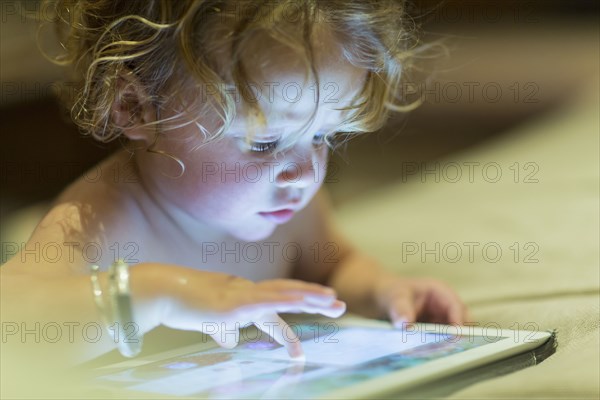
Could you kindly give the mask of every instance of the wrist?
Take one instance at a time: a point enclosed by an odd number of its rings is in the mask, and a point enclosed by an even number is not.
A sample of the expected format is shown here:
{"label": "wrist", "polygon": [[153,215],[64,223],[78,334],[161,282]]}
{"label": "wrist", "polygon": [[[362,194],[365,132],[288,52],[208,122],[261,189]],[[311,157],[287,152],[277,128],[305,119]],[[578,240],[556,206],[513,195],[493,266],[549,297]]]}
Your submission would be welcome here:
{"label": "wrist", "polygon": [[157,327],[161,324],[167,303],[163,285],[165,274],[164,269],[160,264],[148,263],[143,263],[130,266],[130,288],[132,305],[134,318],[141,334],[144,334]]}

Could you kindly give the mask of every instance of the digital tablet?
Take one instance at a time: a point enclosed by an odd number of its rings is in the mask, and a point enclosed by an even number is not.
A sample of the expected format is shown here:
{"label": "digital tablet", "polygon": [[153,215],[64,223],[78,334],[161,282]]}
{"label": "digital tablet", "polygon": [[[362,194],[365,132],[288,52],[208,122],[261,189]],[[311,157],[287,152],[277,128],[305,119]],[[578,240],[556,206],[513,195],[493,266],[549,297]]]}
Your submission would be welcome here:
{"label": "digital tablet", "polygon": [[350,316],[334,320],[324,319],[289,321],[291,329],[301,338],[306,360],[292,360],[282,346],[256,328],[247,328],[240,331],[240,344],[234,349],[220,348],[208,337],[200,343],[137,359],[133,359],[99,368],[94,371],[93,387],[107,395],[113,394],[123,398],[274,398],[370,398],[420,385],[537,348],[549,339],[551,332],[522,331],[501,329],[496,325],[462,326],[419,323],[408,325],[401,329],[393,329],[389,323]]}

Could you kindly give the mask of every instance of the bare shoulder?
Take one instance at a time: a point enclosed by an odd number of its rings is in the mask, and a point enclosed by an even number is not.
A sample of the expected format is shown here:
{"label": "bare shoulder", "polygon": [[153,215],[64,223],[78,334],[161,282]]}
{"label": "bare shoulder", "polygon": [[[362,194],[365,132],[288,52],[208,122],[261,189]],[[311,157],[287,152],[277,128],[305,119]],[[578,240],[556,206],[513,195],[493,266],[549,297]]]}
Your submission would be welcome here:
{"label": "bare shoulder", "polygon": [[130,166],[124,153],[119,152],[105,160],[87,172],[62,192],[55,202],[56,213],[67,221],[73,229],[92,237],[107,229],[125,226],[134,227],[145,222],[140,202],[142,188],[139,181],[134,175],[134,169]]}
{"label": "bare shoulder", "polygon": [[139,183],[132,182],[128,184],[113,180],[111,176],[98,179],[92,177],[98,176],[98,171],[108,171],[121,161],[118,157],[112,156],[102,162],[80,177],[62,192],[54,202],[51,208],[38,224],[24,247],[34,251],[24,256],[22,250],[19,259],[12,263],[22,266],[38,266],[51,263],[52,269],[57,272],[66,268],[73,272],[90,263],[108,263],[112,257],[109,248],[115,241],[123,241],[123,236],[139,238],[146,229],[147,222],[137,196]]}

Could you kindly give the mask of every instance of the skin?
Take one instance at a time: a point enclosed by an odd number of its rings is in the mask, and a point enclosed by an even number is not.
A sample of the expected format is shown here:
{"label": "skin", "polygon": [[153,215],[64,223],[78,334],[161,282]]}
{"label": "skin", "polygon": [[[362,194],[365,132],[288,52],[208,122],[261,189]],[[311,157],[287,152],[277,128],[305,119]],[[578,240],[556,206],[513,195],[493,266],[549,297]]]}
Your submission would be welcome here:
{"label": "skin", "polygon": [[[290,335],[278,312],[315,313],[337,318],[347,309],[370,316],[387,316],[399,327],[403,322],[424,321],[461,324],[467,320],[466,308],[454,291],[442,282],[427,278],[405,278],[388,273],[376,260],[360,252],[338,232],[331,218],[331,209],[322,185],[329,151],[320,141],[321,133],[330,131],[346,117],[337,107],[348,105],[363,83],[366,72],[342,61],[336,42],[324,35],[316,58],[321,82],[334,82],[339,90],[339,103],[319,103],[317,114],[306,133],[290,149],[278,155],[246,149],[243,138],[250,125],[248,117],[242,108],[220,141],[206,142],[194,124],[159,133],[155,148],[178,158],[186,165],[184,175],[173,159],[157,153],[120,151],[95,168],[103,175],[96,182],[82,177],[63,192],[30,239],[28,245],[55,243],[68,254],[67,242],[97,242],[104,250],[98,264],[104,267],[112,262],[111,243],[137,243],[136,259],[129,271],[134,312],[141,334],[160,325],[209,333],[221,346],[234,347],[238,339],[205,329],[205,322],[215,323],[229,331],[253,323],[286,347],[291,357],[302,357],[300,342]],[[89,263],[80,245],[68,259],[31,261],[19,253],[1,268],[3,315],[4,320],[99,321],[100,316],[92,298],[86,267]],[[266,115],[267,127],[257,132],[254,140],[266,143],[302,127],[315,105],[309,83],[303,84],[303,66],[285,51],[271,52],[249,51],[273,62],[260,70],[250,68],[249,73],[259,82],[299,83],[304,95],[294,103],[279,97],[260,103]],[[270,263],[220,261],[218,257],[201,260],[203,243],[231,243],[296,243],[304,254],[312,254],[314,244],[335,244],[335,258],[306,257],[290,262],[278,257]],[[117,101],[111,113],[115,123],[125,126],[133,117],[135,124],[123,132],[140,150],[150,146],[155,138],[157,111],[134,76],[124,74],[122,92],[136,101],[140,112],[132,116],[129,105]],[[80,362],[115,348],[114,341],[105,338],[97,343],[68,344],[69,362]],[[231,171],[251,164],[261,179],[236,179],[235,175],[207,174],[206,166],[217,166],[220,171]],[[276,223],[259,214],[284,208],[295,209],[295,217],[285,224]],[[131,180],[113,179],[106,172],[131,164]],[[213,132],[221,122],[208,116],[200,121],[205,129]],[[176,108],[160,110],[164,119],[176,113]],[[106,272],[99,273],[101,287],[108,287]],[[38,303],[43,302],[50,312],[40,313]],[[265,65],[258,60],[250,65]]]}

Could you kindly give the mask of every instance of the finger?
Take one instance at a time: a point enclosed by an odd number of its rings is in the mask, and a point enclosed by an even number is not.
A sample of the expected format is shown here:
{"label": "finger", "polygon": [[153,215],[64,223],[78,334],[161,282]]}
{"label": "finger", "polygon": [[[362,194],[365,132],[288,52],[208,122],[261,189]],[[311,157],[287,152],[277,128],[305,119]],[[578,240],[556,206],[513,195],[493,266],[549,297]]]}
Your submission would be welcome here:
{"label": "finger", "polygon": [[297,313],[320,314],[332,318],[337,318],[342,315],[343,315],[346,310],[346,305],[343,301],[335,300],[330,306],[323,306],[307,303],[306,301],[300,300],[301,301],[279,302],[278,301],[263,303],[249,304],[238,308],[236,315],[243,316],[241,315],[272,313]]}
{"label": "finger", "polygon": [[336,301],[336,297],[332,295],[322,295],[302,292],[300,291],[292,291],[280,293],[278,292],[266,292],[258,291],[253,293],[250,302],[257,303],[275,303],[279,302],[292,303],[303,303],[326,307],[333,305]]}
{"label": "finger", "polygon": [[334,303],[327,307],[321,306],[317,306],[305,303],[294,306],[293,305],[276,307],[276,311],[275,309],[274,312],[281,313],[297,313],[320,314],[332,318],[337,318],[344,314],[346,310],[346,304],[340,300],[336,300]]}
{"label": "finger", "polygon": [[310,294],[323,295],[335,296],[335,292],[332,288],[318,284],[299,280],[285,279],[276,279],[272,280],[268,280],[257,283],[262,289],[278,291],[297,291]]}
{"label": "finger", "polygon": [[219,327],[215,333],[211,333],[210,336],[222,347],[229,349],[231,349],[237,346],[239,342],[240,333],[239,332],[239,327],[240,327],[238,323],[228,323],[222,322]]}
{"label": "finger", "polygon": [[265,306],[272,308],[288,308],[292,307],[305,309],[309,312],[321,312],[319,311],[308,311],[311,310],[322,310],[327,313],[333,313],[334,316],[345,311],[345,304],[334,297],[329,295],[323,296],[311,294],[307,295],[300,292],[272,293],[274,292],[253,291],[250,297],[246,298],[240,308],[249,309],[256,309]]}
{"label": "finger", "polygon": [[439,298],[445,305],[445,315],[442,316],[443,322],[449,324],[456,324],[461,325],[465,322],[466,316],[466,305],[462,301],[458,294],[454,290],[449,287],[444,285],[440,291],[438,292]]}
{"label": "finger", "polygon": [[252,295],[244,300],[240,307],[258,305],[268,305],[272,307],[280,306],[296,306],[309,305],[322,307],[324,308],[333,306],[336,301],[334,297],[331,301],[324,301],[321,299],[315,300],[314,296],[307,296],[297,293],[284,293],[262,292],[254,292]]}
{"label": "finger", "polygon": [[345,302],[338,300],[336,300],[332,305],[322,311],[319,311],[318,313],[331,318],[337,318],[343,315],[346,311],[347,307]]}
{"label": "finger", "polygon": [[294,295],[302,296],[305,302],[316,305],[323,306],[329,306],[333,304],[336,300],[336,296],[333,294],[326,294],[310,293],[298,291],[292,291],[290,292],[285,292]]}
{"label": "finger", "polygon": [[456,324],[461,325],[470,320],[468,313],[467,307],[461,302],[460,301],[452,303],[448,312],[448,320],[450,324]]}
{"label": "finger", "polygon": [[403,328],[408,323],[415,322],[416,318],[415,307],[413,299],[413,295],[411,290],[402,290],[392,297],[389,307],[389,316],[392,323],[396,328]]}
{"label": "finger", "polygon": [[276,304],[274,303],[291,304],[302,303],[305,301],[305,297],[303,295],[295,293],[286,293],[254,291],[249,302],[254,303],[262,303],[266,304],[271,303]]}
{"label": "finger", "polygon": [[319,306],[330,306],[334,304],[336,300],[336,294],[333,289],[317,284],[300,281],[280,279],[276,280],[265,281],[260,283],[262,293],[270,293],[267,291],[273,291],[282,292],[288,295],[301,297],[308,303]]}
{"label": "finger", "polygon": [[464,321],[465,325],[467,323],[474,322],[471,311],[469,309],[465,304],[464,313]]}
{"label": "finger", "polygon": [[255,320],[255,324],[257,328],[264,332],[274,339],[278,343],[285,347],[291,358],[298,359],[303,359],[304,355],[300,340],[291,327],[282,319],[276,314],[269,314],[269,315]]}
{"label": "finger", "polygon": [[297,301],[319,306],[326,307],[333,305],[336,301],[335,295],[323,294],[310,293],[294,290],[295,291],[277,292],[259,292],[254,295],[253,301],[258,302],[273,300],[275,302],[280,299],[285,301],[288,300],[292,302]]}

